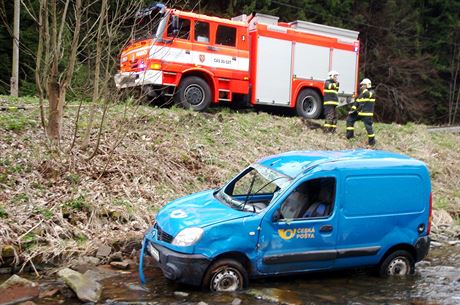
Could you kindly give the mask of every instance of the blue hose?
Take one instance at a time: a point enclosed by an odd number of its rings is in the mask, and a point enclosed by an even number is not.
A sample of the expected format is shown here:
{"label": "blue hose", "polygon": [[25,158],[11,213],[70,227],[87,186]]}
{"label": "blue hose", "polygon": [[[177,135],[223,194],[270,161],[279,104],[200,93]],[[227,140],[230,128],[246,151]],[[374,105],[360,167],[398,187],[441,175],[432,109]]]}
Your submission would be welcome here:
{"label": "blue hose", "polygon": [[142,244],[142,246],[139,261],[139,277],[142,284],[145,284],[145,277],[143,269],[144,259],[146,246],[148,241],[145,237],[142,243]]}

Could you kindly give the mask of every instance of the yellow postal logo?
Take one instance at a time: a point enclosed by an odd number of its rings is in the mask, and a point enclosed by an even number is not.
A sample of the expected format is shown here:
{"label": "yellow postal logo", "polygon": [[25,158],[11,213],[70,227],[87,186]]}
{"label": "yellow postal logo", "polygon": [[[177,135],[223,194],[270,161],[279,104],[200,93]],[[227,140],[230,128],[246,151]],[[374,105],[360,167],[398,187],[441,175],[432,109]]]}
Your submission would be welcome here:
{"label": "yellow postal logo", "polygon": [[285,229],[279,229],[278,232],[279,236],[285,240],[288,240],[294,238],[296,234],[296,229],[289,229],[283,230]]}

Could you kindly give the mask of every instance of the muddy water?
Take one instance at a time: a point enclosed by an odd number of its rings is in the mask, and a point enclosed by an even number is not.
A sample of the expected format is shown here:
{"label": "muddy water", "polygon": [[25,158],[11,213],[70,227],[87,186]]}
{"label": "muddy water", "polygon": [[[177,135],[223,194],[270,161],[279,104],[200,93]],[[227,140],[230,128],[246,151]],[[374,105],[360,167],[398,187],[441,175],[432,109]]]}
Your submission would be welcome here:
{"label": "muddy water", "polygon": [[[164,279],[159,269],[151,268],[147,273],[148,282],[145,287],[140,286],[138,280],[136,272],[121,272],[117,276],[103,281],[104,287],[102,304],[109,305],[116,305],[137,304],[141,305],[156,304],[196,304],[201,301],[210,304],[231,304],[235,298],[241,299],[243,304],[304,304],[308,305],[323,304],[347,304],[351,305],[368,304],[409,304],[413,305],[430,304],[460,304],[460,246],[453,246],[432,249],[426,260],[417,264],[416,269],[416,275],[404,278],[381,279],[371,275],[366,271],[347,271],[330,273],[312,274],[271,279],[255,280],[251,281],[249,290],[236,293],[209,293],[200,291],[196,289],[171,283]],[[57,298],[52,300],[39,300],[36,304],[82,304],[76,299]]]}

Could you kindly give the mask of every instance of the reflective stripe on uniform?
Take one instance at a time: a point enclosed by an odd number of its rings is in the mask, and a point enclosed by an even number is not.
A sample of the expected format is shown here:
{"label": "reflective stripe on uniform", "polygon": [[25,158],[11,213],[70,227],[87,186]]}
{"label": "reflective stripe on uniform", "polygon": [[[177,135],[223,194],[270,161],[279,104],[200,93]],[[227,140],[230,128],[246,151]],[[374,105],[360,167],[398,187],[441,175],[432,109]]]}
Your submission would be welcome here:
{"label": "reflective stripe on uniform", "polygon": [[351,110],[356,110],[358,108],[355,106],[350,107],[353,109]]}
{"label": "reflective stripe on uniform", "polygon": [[347,127],[346,130],[354,130],[356,128],[352,127]]}
{"label": "reflective stripe on uniform", "polygon": [[339,92],[336,90],[332,90],[324,89],[324,92],[327,93],[332,93],[336,94]]}
{"label": "reflective stripe on uniform", "polygon": [[334,128],[338,127],[335,125],[330,125],[330,127]]}
{"label": "reflective stripe on uniform", "polygon": [[326,124],[326,123],[322,126],[327,127],[332,127],[332,125],[330,124]]}
{"label": "reflective stripe on uniform", "polygon": [[358,99],[355,101],[360,102],[375,102],[375,99],[371,98],[360,98],[362,99]]}
{"label": "reflective stripe on uniform", "polygon": [[375,137],[375,134],[369,134],[368,137],[370,138]]}
{"label": "reflective stripe on uniform", "polygon": [[338,105],[338,102],[336,101],[326,101],[325,100],[324,105]]}
{"label": "reflective stripe on uniform", "polygon": [[359,112],[358,115],[361,116],[373,116],[373,113],[369,112]]}

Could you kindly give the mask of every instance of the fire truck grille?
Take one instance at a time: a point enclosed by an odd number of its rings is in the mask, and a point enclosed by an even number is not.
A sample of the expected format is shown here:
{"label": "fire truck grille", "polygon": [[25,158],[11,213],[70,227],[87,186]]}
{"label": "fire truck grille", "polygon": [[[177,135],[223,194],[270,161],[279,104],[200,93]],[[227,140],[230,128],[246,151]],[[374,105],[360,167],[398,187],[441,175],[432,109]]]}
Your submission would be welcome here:
{"label": "fire truck grille", "polygon": [[174,237],[171,235],[163,231],[160,226],[156,223],[154,227],[156,228],[157,232],[157,234],[158,240],[163,241],[169,243],[171,243]]}

